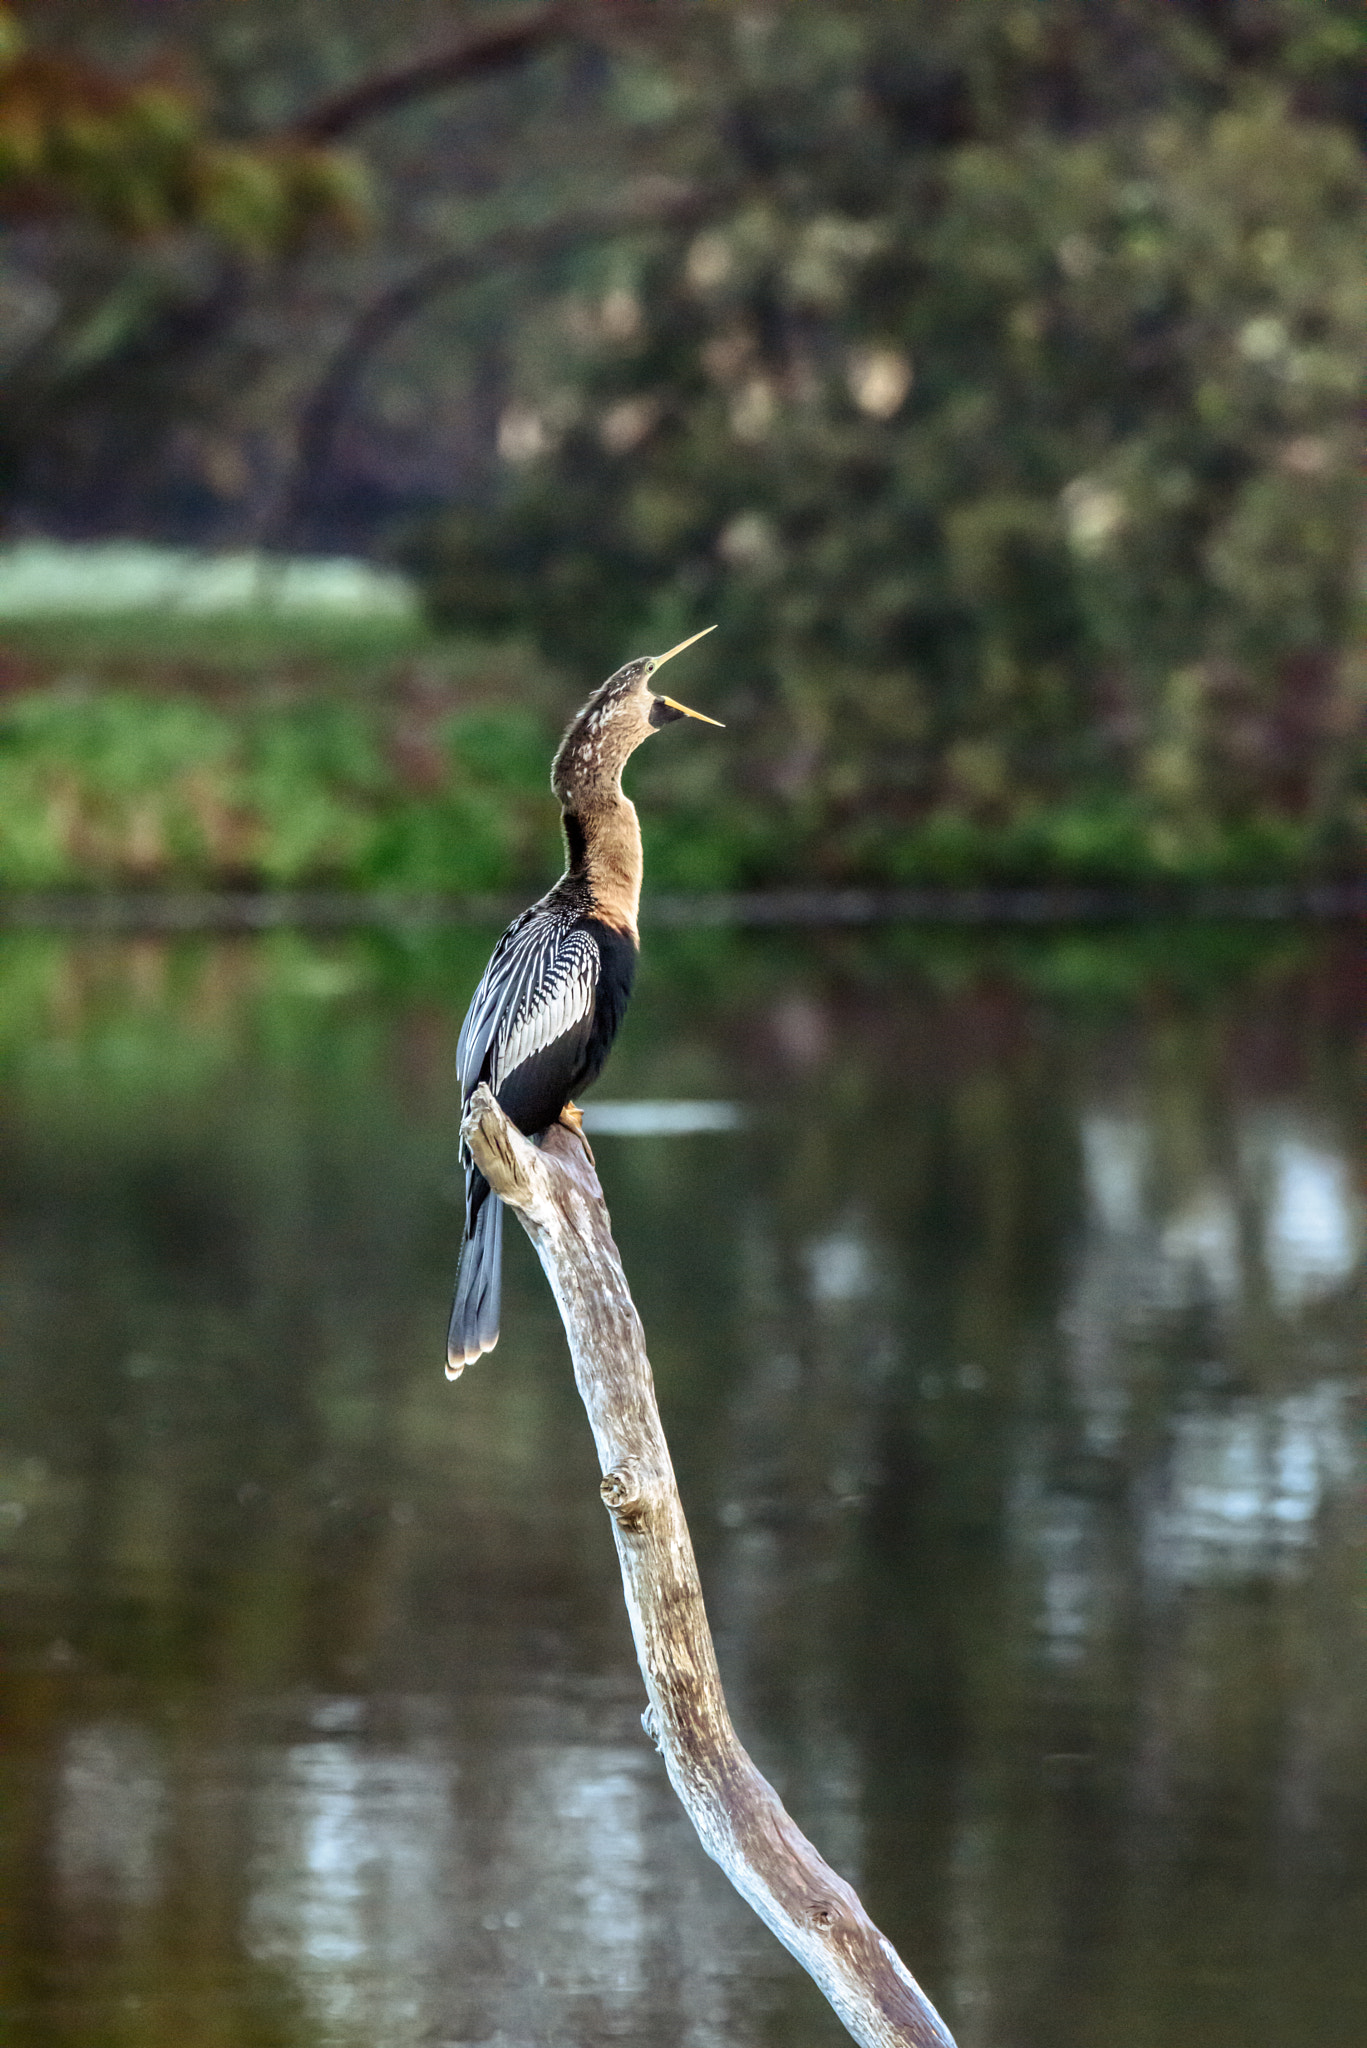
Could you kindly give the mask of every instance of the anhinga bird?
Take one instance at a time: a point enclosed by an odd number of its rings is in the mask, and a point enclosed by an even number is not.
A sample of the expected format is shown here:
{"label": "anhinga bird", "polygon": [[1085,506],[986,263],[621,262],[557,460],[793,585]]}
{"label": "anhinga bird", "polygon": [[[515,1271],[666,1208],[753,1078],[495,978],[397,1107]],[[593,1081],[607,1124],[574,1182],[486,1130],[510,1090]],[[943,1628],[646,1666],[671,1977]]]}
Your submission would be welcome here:
{"label": "anhinga bird", "polygon": [[[496,946],[461,1027],[457,1056],[463,1110],[479,1083],[487,1082],[507,1116],[526,1135],[536,1137],[561,1120],[578,1132],[581,1116],[571,1099],[598,1077],[627,1008],[639,953],[637,918],[643,863],[637,811],[621,790],[621,773],[629,757],[657,728],[684,717],[721,724],[649,688],[658,667],[705,635],[699,632],[664,654],[628,662],[600,687],[570,724],[553,761],[552,786],[561,803],[567,862],[565,874],[547,894],[513,921]],[[448,1376],[453,1377],[497,1343],[500,1319],[503,1206],[467,1154],[465,1237],[448,1340]]]}

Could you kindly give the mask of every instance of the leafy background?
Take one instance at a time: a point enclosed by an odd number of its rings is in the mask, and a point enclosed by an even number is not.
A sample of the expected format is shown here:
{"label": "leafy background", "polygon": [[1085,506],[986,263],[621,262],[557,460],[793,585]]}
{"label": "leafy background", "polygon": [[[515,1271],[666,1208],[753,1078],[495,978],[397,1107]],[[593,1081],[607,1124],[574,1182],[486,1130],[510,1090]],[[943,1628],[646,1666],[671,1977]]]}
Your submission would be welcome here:
{"label": "leafy background", "polygon": [[[18,635],[0,746],[9,791],[0,872],[10,882],[196,878],[468,888],[519,884],[548,858],[541,747],[577,694],[629,653],[720,622],[693,690],[733,728],[726,742],[656,749],[640,764],[655,880],[682,885],[1065,878],[1118,881],[1357,873],[1367,839],[1359,432],[1367,343],[1364,27],[1357,6],[1290,0],[877,4],[501,7],[227,4],[169,14],[102,2],[6,16],[0,75],[0,352],[7,353],[0,468],[11,530],[367,555],[405,565],[423,592],[427,624],[359,664],[330,646],[310,665],[257,647],[254,677],[215,645],[176,667],[153,620],[131,677],[96,643]],[[483,795],[469,779],[467,720],[507,724]]]}

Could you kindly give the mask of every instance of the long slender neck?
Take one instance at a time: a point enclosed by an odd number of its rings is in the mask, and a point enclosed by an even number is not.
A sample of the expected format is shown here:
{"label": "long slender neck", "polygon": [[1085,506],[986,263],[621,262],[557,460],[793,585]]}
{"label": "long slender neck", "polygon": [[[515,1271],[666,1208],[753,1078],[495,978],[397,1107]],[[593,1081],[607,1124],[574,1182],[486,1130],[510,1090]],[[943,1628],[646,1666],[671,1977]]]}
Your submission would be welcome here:
{"label": "long slender neck", "polygon": [[637,920],[643,866],[642,845],[636,810],[621,789],[621,773],[631,754],[650,731],[644,703],[636,694],[607,696],[600,692],[582,709],[567,731],[553,763],[552,786],[561,803],[568,867],[562,888],[588,903],[594,913],[638,943]]}
{"label": "long slender neck", "polygon": [[567,856],[566,882],[575,893],[585,893],[594,913],[638,942],[637,922],[643,867],[642,843],[636,809],[617,786],[578,794],[564,805],[562,820]]}

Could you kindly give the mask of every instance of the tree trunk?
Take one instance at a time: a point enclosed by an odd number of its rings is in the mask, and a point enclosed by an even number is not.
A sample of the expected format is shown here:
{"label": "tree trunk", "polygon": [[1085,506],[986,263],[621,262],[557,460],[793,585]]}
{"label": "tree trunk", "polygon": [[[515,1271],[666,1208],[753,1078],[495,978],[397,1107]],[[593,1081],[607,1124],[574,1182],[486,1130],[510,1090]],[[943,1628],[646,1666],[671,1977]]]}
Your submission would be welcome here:
{"label": "tree trunk", "polygon": [[517,1212],[541,1260],[565,1324],[577,1383],[597,1445],[604,1500],[611,1513],[629,1616],[649,1702],[644,1721],[706,1852],[821,1988],[853,2038],[868,2048],[954,2048],[949,2032],[888,1941],[870,1921],[853,1889],[823,1862],[739,1744],[726,1707],[690,1539],[657,1407],[641,1324],[627,1286],[596,1174],[580,1139],[557,1125],[536,1148],[508,1122],[487,1087],[478,1088],[463,1124],[464,1139],[495,1193]]}

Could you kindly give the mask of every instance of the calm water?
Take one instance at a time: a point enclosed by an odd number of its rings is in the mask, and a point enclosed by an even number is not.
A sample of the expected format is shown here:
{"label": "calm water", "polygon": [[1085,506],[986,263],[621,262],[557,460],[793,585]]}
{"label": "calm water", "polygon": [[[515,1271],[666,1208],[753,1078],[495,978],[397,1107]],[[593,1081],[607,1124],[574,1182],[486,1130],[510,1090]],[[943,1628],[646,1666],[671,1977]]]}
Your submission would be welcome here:
{"label": "calm water", "polygon": [[[645,1323],[736,1721],[802,1824],[850,1878],[970,2048],[1357,2048],[1367,2039],[1367,1517],[1364,1513],[1367,981],[1360,936],[922,941],[912,934],[774,941],[661,934],[603,1097],[735,1105],[708,1129],[660,1131],[640,1109],[597,1137],[598,1162]],[[845,2038],[819,1997],[697,1850],[649,1743],[590,1441],[544,1281],[514,1228],[502,1346],[453,1388],[440,1370],[457,1235],[454,1037],[488,934],[417,943],[0,941],[0,2038],[21,2048],[578,2048],[617,2039],[645,2048],[817,2047]]]}

